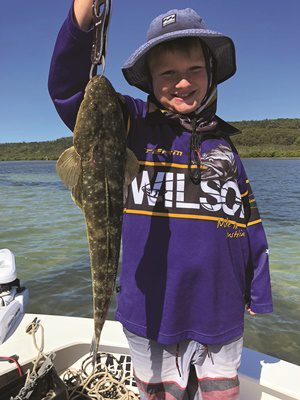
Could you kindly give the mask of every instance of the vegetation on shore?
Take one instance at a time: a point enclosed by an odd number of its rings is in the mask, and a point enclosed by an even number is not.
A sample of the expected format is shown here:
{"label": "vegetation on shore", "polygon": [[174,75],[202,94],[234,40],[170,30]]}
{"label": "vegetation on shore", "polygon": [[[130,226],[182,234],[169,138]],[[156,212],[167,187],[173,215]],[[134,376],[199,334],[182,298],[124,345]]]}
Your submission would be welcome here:
{"label": "vegetation on shore", "polygon": [[[300,119],[270,119],[272,120],[250,121],[245,121],[231,122],[235,127],[242,131],[242,133],[231,138],[237,148],[241,157],[247,158],[254,157],[277,157],[281,158],[300,157]],[[0,144],[0,161],[19,160],[56,160],[63,151],[72,145],[72,136],[51,141],[37,142],[31,142],[9,143]]]}
{"label": "vegetation on shore", "polygon": [[250,121],[231,122],[235,127],[242,131],[242,133],[231,138],[237,148],[241,157],[247,158],[254,157],[276,157],[281,158],[300,157],[300,119],[270,119],[272,120]]}

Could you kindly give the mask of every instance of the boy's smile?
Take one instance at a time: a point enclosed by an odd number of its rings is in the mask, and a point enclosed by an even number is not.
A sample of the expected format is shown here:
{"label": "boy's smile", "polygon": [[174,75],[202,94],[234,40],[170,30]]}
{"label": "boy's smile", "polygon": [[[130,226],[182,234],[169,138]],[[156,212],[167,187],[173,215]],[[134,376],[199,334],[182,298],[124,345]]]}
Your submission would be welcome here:
{"label": "boy's smile", "polygon": [[187,114],[196,110],[200,105],[207,91],[207,75],[204,57],[200,43],[199,46],[192,47],[189,51],[176,50],[161,52],[151,59],[149,65],[152,78],[153,87],[153,91],[156,98],[166,109],[183,114]]}

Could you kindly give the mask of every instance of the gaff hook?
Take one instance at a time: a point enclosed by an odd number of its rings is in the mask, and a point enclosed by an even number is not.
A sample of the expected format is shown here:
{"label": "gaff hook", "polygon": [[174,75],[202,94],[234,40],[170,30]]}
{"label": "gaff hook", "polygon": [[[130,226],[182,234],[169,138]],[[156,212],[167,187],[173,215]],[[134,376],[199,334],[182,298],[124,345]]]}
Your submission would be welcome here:
{"label": "gaff hook", "polygon": [[107,34],[109,22],[111,14],[111,0],[93,0],[93,23],[94,27],[93,32],[93,37],[91,57],[91,61],[92,63],[90,71],[90,79],[92,78],[95,67],[97,73],[97,65],[102,65],[102,71],[101,75],[104,75],[105,59],[107,48]]}

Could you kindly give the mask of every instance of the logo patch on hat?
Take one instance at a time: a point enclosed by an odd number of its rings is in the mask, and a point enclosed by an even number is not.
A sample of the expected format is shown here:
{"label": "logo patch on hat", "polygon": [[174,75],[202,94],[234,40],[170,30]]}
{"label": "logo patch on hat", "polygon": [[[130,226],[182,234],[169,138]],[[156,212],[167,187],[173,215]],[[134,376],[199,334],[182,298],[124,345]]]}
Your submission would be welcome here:
{"label": "logo patch on hat", "polygon": [[167,16],[162,19],[162,27],[164,27],[168,25],[176,22],[176,14],[171,14]]}

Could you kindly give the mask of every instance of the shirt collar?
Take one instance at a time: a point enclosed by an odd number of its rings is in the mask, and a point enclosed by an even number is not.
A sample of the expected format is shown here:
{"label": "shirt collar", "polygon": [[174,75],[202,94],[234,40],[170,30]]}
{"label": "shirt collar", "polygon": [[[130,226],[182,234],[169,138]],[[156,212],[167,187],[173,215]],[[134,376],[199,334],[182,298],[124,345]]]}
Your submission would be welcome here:
{"label": "shirt collar", "polygon": [[[147,123],[151,125],[158,124],[171,124],[181,125],[177,122],[169,119],[164,116],[164,111],[159,107],[160,105],[155,98],[150,94],[147,99],[147,108],[146,119]],[[209,133],[212,134],[226,136],[231,136],[236,135],[241,133],[241,131],[225,121],[220,118],[221,117],[216,116],[218,123],[215,131]]]}

